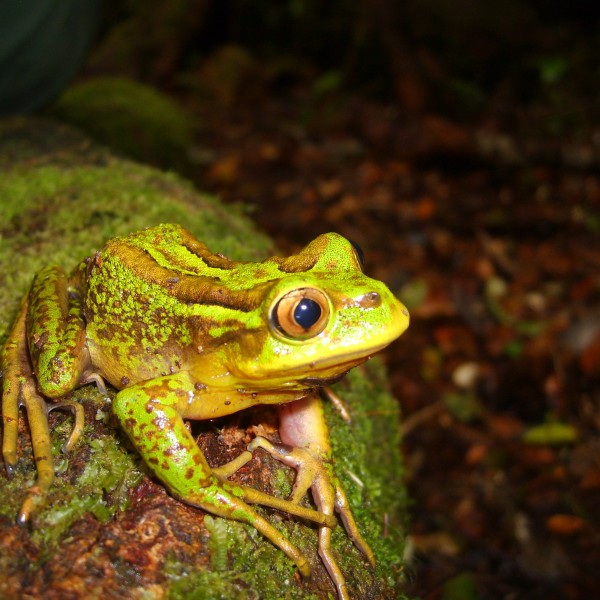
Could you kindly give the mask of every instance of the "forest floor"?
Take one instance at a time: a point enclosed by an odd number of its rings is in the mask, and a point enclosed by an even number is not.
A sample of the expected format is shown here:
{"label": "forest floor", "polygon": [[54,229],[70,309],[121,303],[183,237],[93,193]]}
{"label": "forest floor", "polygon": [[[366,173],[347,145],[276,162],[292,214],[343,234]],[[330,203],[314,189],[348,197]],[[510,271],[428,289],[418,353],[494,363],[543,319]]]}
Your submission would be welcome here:
{"label": "forest floor", "polygon": [[198,109],[203,124],[195,154],[197,183],[228,201],[254,205],[253,217],[275,240],[281,252],[295,250],[321,232],[335,230],[358,242],[366,254],[366,273],[387,282],[411,310],[411,327],[386,353],[393,390],[402,406],[406,471],[411,503],[407,594],[422,598],[514,598],[575,599],[592,597],[600,584],[598,518],[600,509],[600,177],[596,131],[574,142],[556,137],[501,133],[491,124],[469,128],[432,115],[407,124],[395,108],[358,98],[320,103],[302,92],[232,104],[224,109]]}

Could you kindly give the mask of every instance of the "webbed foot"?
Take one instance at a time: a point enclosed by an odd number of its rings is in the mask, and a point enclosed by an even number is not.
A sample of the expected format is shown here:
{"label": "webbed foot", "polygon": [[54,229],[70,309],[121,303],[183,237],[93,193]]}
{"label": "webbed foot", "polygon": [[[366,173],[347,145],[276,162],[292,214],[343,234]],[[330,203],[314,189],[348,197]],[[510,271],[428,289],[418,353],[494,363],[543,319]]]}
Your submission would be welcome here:
{"label": "webbed foot", "polygon": [[[236,484],[242,492],[244,501],[250,504],[257,504],[270,507],[292,515],[306,519],[318,525],[324,525],[330,528],[337,527],[337,522],[333,516],[301,506],[297,502],[276,497],[244,485]],[[228,463],[219,467],[213,467],[212,472],[221,482],[225,482],[228,477],[232,475],[252,459],[252,452],[246,451]]]}
{"label": "webbed foot", "polygon": [[[257,437],[248,445],[248,450],[252,451],[258,448],[264,449],[281,462],[297,470],[293,491],[288,501],[297,504],[310,489],[318,509],[326,515],[333,515],[334,510],[339,513],[348,536],[367,558],[371,565],[375,566],[375,559],[372,551],[358,530],[345,493],[327,458],[309,449],[293,447],[283,444],[274,444],[262,437]],[[336,586],[340,600],[345,600],[349,598],[344,577],[331,550],[331,537],[332,529],[325,524],[319,531],[319,554]]]}

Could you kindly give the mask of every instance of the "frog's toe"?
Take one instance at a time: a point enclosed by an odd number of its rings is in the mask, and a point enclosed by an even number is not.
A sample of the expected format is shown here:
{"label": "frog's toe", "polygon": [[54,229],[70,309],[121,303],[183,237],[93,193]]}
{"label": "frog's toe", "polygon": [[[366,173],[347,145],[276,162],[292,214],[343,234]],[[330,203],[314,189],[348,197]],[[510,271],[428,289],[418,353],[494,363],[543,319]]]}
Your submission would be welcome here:
{"label": "frog's toe", "polygon": [[226,479],[235,473],[252,459],[252,452],[244,451],[239,456],[227,463],[219,467],[212,467],[212,472],[220,479]]}
{"label": "frog's toe", "polygon": [[2,455],[6,472],[9,479],[13,476],[17,461],[17,443],[18,433],[19,401],[19,394],[14,390],[20,390],[20,386],[12,388],[5,382],[5,387],[2,399],[2,434],[3,439],[2,444]]}
{"label": "frog's toe", "polygon": [[9,436],[6,435],[6,429],[4,432],[4,442],[3,446],[2,454],[4,465],[5,470],[8,478],[11,479],[14,475],[15,469],[18,461],[16,449],[16,435],[15,438],[15,442],[13,445],[10,441]]}
{"label": "frog's toe", "polygon": [[305,464],[306,460],[305,453],[302,449],[296,448],[283,444],[274,444],[262,436],[258,436],[252,440],[248,446],[248,451],[253,451],[258,448],[262,448],[269,453],[275,458],[286,465],[297,469],[297,473],[292,494],[288,501],[298,504],[311,486],[313,481],[313,477],[309,470],[302,469],[300,464]]}
{"label": "frog's toe", "polygon": [[360,533],[357,526],[348,502],[345,492],[341,486],[337,484],[335,492],[335,504],[336,510],[339,514],[344,524],[344,527],[348,535],[352,540],[356,547],[362,552],[373,567],[375,566],[375,557],[370,547]]}
{"label": "frog's toe", "polygon": [[43,495],[38,486],[30,487],[27,492],[27,496],[22,505],[16,519],[17,525],[24,526],[29,522],[31,514],[35,512],[37,508],[43,501]]}
{"label": "frog's toe", "polygon": [[43,398],[38,393],[29,393],[24,399],[28,419],[37,474],[36,482],[27,492],[27,496],[17,518],[18,524],[25,524],[29,519],[31,514],[44,503],[48,492],[54,480],[54,466],[51,441],[47,415],[47,406]]}
{"label": "frog's toe", "polygon": [[304,519],[321,526],[325,526],[331,529],[337,527],[337,522],[334,516],[324,513],[319,510],[314,510],[293,502],[264,493],[248,486],[238,485],[237,487],[241,490],[244,501],[250,504],[258,504],[262,506],[267,506]]}
{"label": "frog's toe", "polygon": [[322,527],[319,533],[319,547],[318,552],[328,572],[334,583],[338,593],[338,600],[349,600],[346,582],[342,572],[333,555],[331,548],[331,530]]}
{"label": "frog's toe", "polygon": [[56,404],[52,404],[48,406],[48,413],[57,409],[68,409],[73,413],[74,419],[74,423],[72,431],[67,441],[63,445],[61,450],[64,453],[71,451],[81,436],[83,432],[85,424],[85,412],[83,406],[79,403],[75,401],[66,401]]}
{"label": "frog's toe", "polygon": [[[316,455],[309,450],[284,444],[274,444],[265,438],[258,436],[249,444],[248,449],[251,451],[257,448],[261,448],[268,452],[278,460],[297,470],[293,491],[289,499],[292,503],[299,503],[310,488],[316,488],[321,491],[321,504],[318,497],[314,499],[321,510],[327,514],[333,514],[333,488],[327,490],[327,494],[323,494],[329,478],[325,468],[325,459]],[[324,510],[320,504],[328,505],[329,513]],[[330,497],[326,501],[325,495]]]}

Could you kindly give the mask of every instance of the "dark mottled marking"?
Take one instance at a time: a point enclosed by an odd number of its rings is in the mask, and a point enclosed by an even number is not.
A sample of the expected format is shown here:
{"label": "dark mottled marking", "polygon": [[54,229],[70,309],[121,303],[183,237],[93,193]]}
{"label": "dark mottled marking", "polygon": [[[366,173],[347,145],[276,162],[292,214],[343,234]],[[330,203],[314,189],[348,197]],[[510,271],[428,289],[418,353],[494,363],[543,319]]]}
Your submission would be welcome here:
{"label": "dark mottled marking", "polygon": [[283,258],[279,257],[271,257],[263,262],[267,263],[275,262],[282,273],[301,273],[309,271],[314,268],[324,250],[326,249],[328,242],[325,237],[318,237],[311,244],[298,254]]}
{"label": "dark mottled marking", "polygon": [[[167,285],[167,280],[173,279],[175,274],[172,269],[160,266],[152,256],[138,246],[130,245],[127,252],[120,252],[121,261],[135,276],[147,282],[168,290],[169,294],[174,296],[182,303],[213,305],[249,312],[257,308],[262,300],[262,294],[257,290],[244,290],[236,291],[228,289],[226,294],[222,293],[216,278],[202,275],[179,274],[179,282]],[[110,242],[106,249],[109,251]],[[233,268],[222,266],[219,268]],[[118,240],[122,244],[124,240]],[[226,261],[228,266],[230,261]]]}
{"label": "dark mottled marking", "polygon": [[190,252],[202,260],[207,267],[228,270],[234,269],[239,264],[229,259],[222,254],[216,253],[218,254],[212,253],[204,243],[199,241],[186,231],[185,230],[183,238],[181,241],[183,246]]}

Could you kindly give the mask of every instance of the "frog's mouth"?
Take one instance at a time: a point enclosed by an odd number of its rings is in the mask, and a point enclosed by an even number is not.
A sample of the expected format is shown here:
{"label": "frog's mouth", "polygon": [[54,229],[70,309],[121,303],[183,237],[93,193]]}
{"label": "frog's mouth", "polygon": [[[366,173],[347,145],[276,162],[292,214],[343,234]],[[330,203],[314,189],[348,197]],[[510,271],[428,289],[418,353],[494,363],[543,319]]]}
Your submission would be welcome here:
{"label": "frog's mouth", "polygon": [[[388,345],[387,343],[376,348],[371,348],[367,351],[359,351],[336,357],[332,357],[318,361],[310,365],[311,373],[309,376],[298,379],[298,383],[311,387],[322,387],[334,384],[341,380],[351,369],[367,361],[375,354]],[[304,370],[307,370],[305,365]]]}
{"label": "frog's mouth", "polygon": [[334,384],[340,381],[345,377],[349,370],[349,369],[337,375],[326,377],[310,377],[299,380],[299,383],[308,387],[326,387]]}

